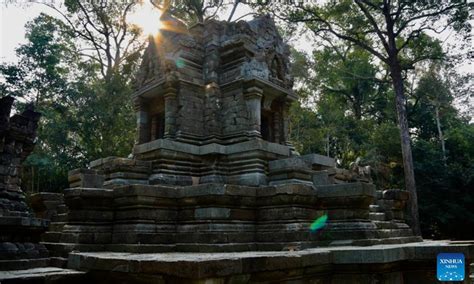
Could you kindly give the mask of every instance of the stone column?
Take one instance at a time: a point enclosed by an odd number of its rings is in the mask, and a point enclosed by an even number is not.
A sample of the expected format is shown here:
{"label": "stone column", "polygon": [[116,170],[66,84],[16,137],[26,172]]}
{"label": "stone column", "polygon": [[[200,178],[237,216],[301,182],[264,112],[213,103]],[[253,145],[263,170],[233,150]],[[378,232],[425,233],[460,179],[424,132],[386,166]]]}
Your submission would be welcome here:
{"label": "stone column", "polygon": [[165,119],[164,134],[164,138],[171,138],[175,136],[177,129],[176,130],[177,124],[178,110],[177,91],[175,88],[169,87],[164,95],[165,109]]}
{"label": "stone column", "polygon": [[285,101],[285,102],[282,107],[283,135],[282,140],[282,142],[283,140],[285,145],[289,146],[291,156],[299,156],[299,154],[296,150],[292,143],[290,142],[289,137],[289,110],[292,102],[290,101]]}
{"label": "stone column", "polygon": [[137,120],[137,144],[142,144],[150,141],[150,134],[149,115],[146,109],[145,101],[141,98],[136,98],[135,101],[134,107],[136,112]]}
{"label": "stone column", "polygon": [[245,90],[244,96],[246,103],[249,116],[249,132],[254,135],[259,136],[261,135],[261,103],[263,94],[263,90],[257,87],[252,87]]}
{"label": "stone column", "polygon": [[275,143],[281,143],[282,139],[281,138],[281,117],[280,110],[273,112],[273,123],[274,135],[273,133]]}
{"label": "stone column", "polygon": [[291,105],[291,102],[289,101],[285,101],[282,106],[282,119],[283,125],[282,142],[283,140],[286,145],[291,145],[290,141],[289,140],[289,109]]}

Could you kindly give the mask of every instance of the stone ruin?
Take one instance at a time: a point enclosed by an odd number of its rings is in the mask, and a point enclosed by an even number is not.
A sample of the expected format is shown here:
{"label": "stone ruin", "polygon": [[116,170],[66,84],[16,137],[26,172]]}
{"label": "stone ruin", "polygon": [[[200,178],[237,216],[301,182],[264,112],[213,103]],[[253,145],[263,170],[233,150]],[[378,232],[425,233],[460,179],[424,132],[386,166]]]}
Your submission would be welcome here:
{"label": "stone ruin", "polygon": [[[406,223],[404,212],[409,192],[397,190],[379,190],[365,178],[337,169],[334,159],[317,154],[299,155],[289,141],[289,107],[297,98],[292,89],[293,81],[290,74],[289,49],[280,36],[272,20],[265,15],[248,22],[227,23],[211,20],[188,29],[178,21],[165,15],[167,29],[150,39],[136,80],[133,101],[137,118],[137,141],[130,158],[109,157],[90,162],[89,168],[72,170],[69,174],[70,188],[64,190],[64,200],[68,210],[67,217],[54,206],[42,206],[52,200],[60,200],[53,194],[36,195],[35,208],[42,208],[40,214],[51,217],[51,229],[42,238],[53,257],[63,258],[69,268],[85,271],[92,282],[119,281],[143,283],[200,281],[210,283],[291,281],[295,280],[308,281],[317,279],[323,283],[399,283],[405,279],[419,283],[431,283],[434,277],[433,269],[427,265],[440,245],[421,242]],[[311,232],[308,227],[315,219],[327,213],[329,223],[319,232]],[[474,253],[472,245],[459,245],[454,249],[466,252],[466,259]],[[410,270],[409,263],[418,263],[417,270]]]}
{"label": "stone ruin", "polygon": [[0,99],[0,268],[24,268],[35,262],[45,266],[44,258],[48,258],[48,252],[44,245],[39,242],[41,234],[46,231],[49,221],[37,218],[25,202],[25,195],[20,187],[20,174],[21,164],[31,152],[35,144],[36,134],[40,113],[36,112],[30,107],[21,113],[10,116],[14,98],[7,96]]}

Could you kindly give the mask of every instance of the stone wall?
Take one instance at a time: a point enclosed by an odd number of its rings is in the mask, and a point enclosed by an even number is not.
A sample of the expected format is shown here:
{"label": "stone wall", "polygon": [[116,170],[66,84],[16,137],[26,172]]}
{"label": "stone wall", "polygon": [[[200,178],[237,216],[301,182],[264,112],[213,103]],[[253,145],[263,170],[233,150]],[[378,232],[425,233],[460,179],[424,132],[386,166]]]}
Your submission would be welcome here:
{"label": "stone wall", "polygon": [[25,201],[25,195],[21,189],[21,181],[20,172],[21,164],[32,151],[35,143],[37,126],[41,114],[34,111],[32,106],[27,106],[26,110],[10,117],[10,114],[14,99],[8,96],[0,99],[0,270],[25,268],[42,265],[48,262],[48,252],[44,246],[39,243],[41,233],[45,231],[48,225],[48,221],[43,219],[35,218]]}

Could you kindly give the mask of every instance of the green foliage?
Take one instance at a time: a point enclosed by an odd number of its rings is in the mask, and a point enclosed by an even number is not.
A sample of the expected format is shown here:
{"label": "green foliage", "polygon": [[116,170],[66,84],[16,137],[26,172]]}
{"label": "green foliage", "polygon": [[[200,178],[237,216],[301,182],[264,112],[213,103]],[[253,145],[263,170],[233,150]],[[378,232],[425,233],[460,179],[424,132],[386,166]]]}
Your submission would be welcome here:
{"label": "green foliage", "polygon": [[[57,191],[67,187],[67,172],[72,169],[85,166],[88,161],[108,156],[126,156],[130,153],[134,140],[135,121],[132,107],[130,82],[138,61],[140,49],[130,52],[121,53],[126,57],[118,58],[119,66],[100,66],[94,58],[82,55],[80,39],[70,26],[59,20],[43,14],[27,24],[26,43],[17,48],[18,64],[0,64],[0,73],[4,80],[0,84],[2,94],[21,97],[20,102],[34,102],[38,111],[42,113],[38,133],[38,141],[33,154],[25,161],[23,184],[26,190]],[[68,6],[69,12],[74,13],[74,6]]]}
{"label": "green foliage", "polygon": [[[441,166],[467,170],[470,166],[451,163],[448,133],[459,127],[459,116],[452,105],[451,93],[447,90],[455,90],[456,86],[429,74],[424,76],[415,92],[408,92],[406,78],[413,78],[415,69],[420,67],[422,62],[441,62],[446,59],[440,42],[427,35],[432,32],[439,33],[449,28],[466,35],[470,30],[468,11],[473,5],[461,0],[441,1],[324,1],[299,5],[275,5],[263,8],[274,13],[292,23],[302,23],[324,47],[316,49],[314,68],[316,75],[309,79],[302,80],[305,97],[302,103],[317,103],[319,107],[314,107],[321,132],[320,137],[328,137],[326,150],[343,165],[355,157],[361,157],[374,168],[378,185],[382,187],[405,187],[415,198],[417,193],[411,151],[410,134],[419,151],[427,154],[417,153],[416,175],[421,174],[420,163],[423,170],[442,180],[438,183],[455,192],[452,182],[454,173],[445,169],[442,176],[425,168],[424,160],[434,155],[428,145],[436,145],[441,153]],[[418,231],[417,205],[410,201],[409,207],[410,223]],[[421,197],[419,200],[423,216],[427,204]],[[470,208],[465,205],[456,204],[458,211],[464,212]],[[393,86],[385,85],[383,81],[391,81]],[[395,147],[402,145],[403,153]],[[466,182],[471,178],[464,176],[462,180]],[[443,233],[450,232],[444,226]],[[400,139],[395,137],[398,129]],[[308,149],[312,147],[308,145],[301,148]],[[402,160],[406,170],[402,171]],[[459,96],[464,92],[458,92],[455,96]],[[409,110],[408,115],[405,111],[406,106]],[[394,123],[397,117],[398,127]],[[426,189],[421,185],[420,191]],[[392,107],[395,101],[397,108]]]}
{"label": "green foliage", "polygon": [[448,155],[447,163],[445,167],[438,142],[419,140],[414,143],[415,170],[417,177],[420,200],[420,213],[424,235],[433,238],[473,239],[474,235],[474,213],[472,209],[474,205],[474,147],[472,143],[474,139],[474,125],[460,122],[446,132],[446,147]]}

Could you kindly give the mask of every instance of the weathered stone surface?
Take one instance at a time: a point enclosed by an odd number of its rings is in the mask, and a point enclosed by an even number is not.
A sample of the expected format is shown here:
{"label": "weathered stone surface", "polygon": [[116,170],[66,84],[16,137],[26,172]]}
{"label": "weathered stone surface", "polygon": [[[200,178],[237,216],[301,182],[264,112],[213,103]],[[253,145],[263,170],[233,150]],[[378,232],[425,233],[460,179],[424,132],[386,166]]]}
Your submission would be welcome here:
{"label": "weathered stone surface", "polygon": [[102,172],[95,170],[91,169],[87,169],[81,168],[82,169],[77,169],[69,171],[68,176],[68,180],[71,187],[75,187],[96,188],[102,188],[104,181],[104,177]]}
{"label": "weathered stone surface", "polygon": [[304,161],[310,165],[313,170],[321,170],[329,168],[335,168],[336,164],[335,159],[330,157],[316,154],[307,154],[300,157],[304,160]]}
{"label": "weathered stone surface", "polygon": [[[337,247],[268,252],[210,253],[166,253],[144,254],[122,253],[72,253],[69,258],[69,268],[87,270],[96,273],[103,271],[121,272],[133,275],[160,275],[167,279],[174,277],[182,282],[187,282],[197,278],[203,281],[213,279],[220,279],[226,283],[231,279],[241,279],[243,283],[252,282],[258,279],[266,281],[287,281],[298,275],[299,279],[319,283],[357,283],[372,279],[374,274],[381,275],[386,275],[384,279],[392,279],[390,283],[402,279],[419,283],[435,283],[435,270],[432,266],[437,254],[442,251],[448,246],[454,251],[463,253],[468,261],[474,257],[474,246],[467,244],[458,244],[431,241],[408,244],[384,245],[377,245],[369,247]],[[413,263],[417,263],[418,273],[405,269]],[[344,271],[345,277],[334,271]],[[429,264],[425,268],[422,263]],[[324,282],[328,280],[336,282]]]}
{"label": "weathered stone surface", "polygon": [[313,181],[314,186],[325,185],[331,184],[330,183],[329,178],[328,171],[314,171],[311,175],[312,183]]}
{"label": "weathered stone surface", "polygon": [[[21,189],[20,174],[21,164],[33,150],[35,144],[38,122],[41,114],[34,111],[32,105],[27,106],[23,112],[9,117],[14,99],[7,96],[0,99],[0,262],[0,270],[26,268],[42,264],[48,256],[48,252],[44,246],[39,243],[41,233],[45,231],[49,223],[46,219],[35,218],[25,201],[25,195]],[[44,204],[44,207],[53,206],[55,204]]]}
{"label": "weathered stone surface", "polygon": [[69,283],[82,283],[86,279],[85,272],[75,270],[59,268],[55,267],[38,267],[40,268],[35,268],[20,270],[0,271],[0,281],[3,283],[16,283],[20,282],[25,283]]}

